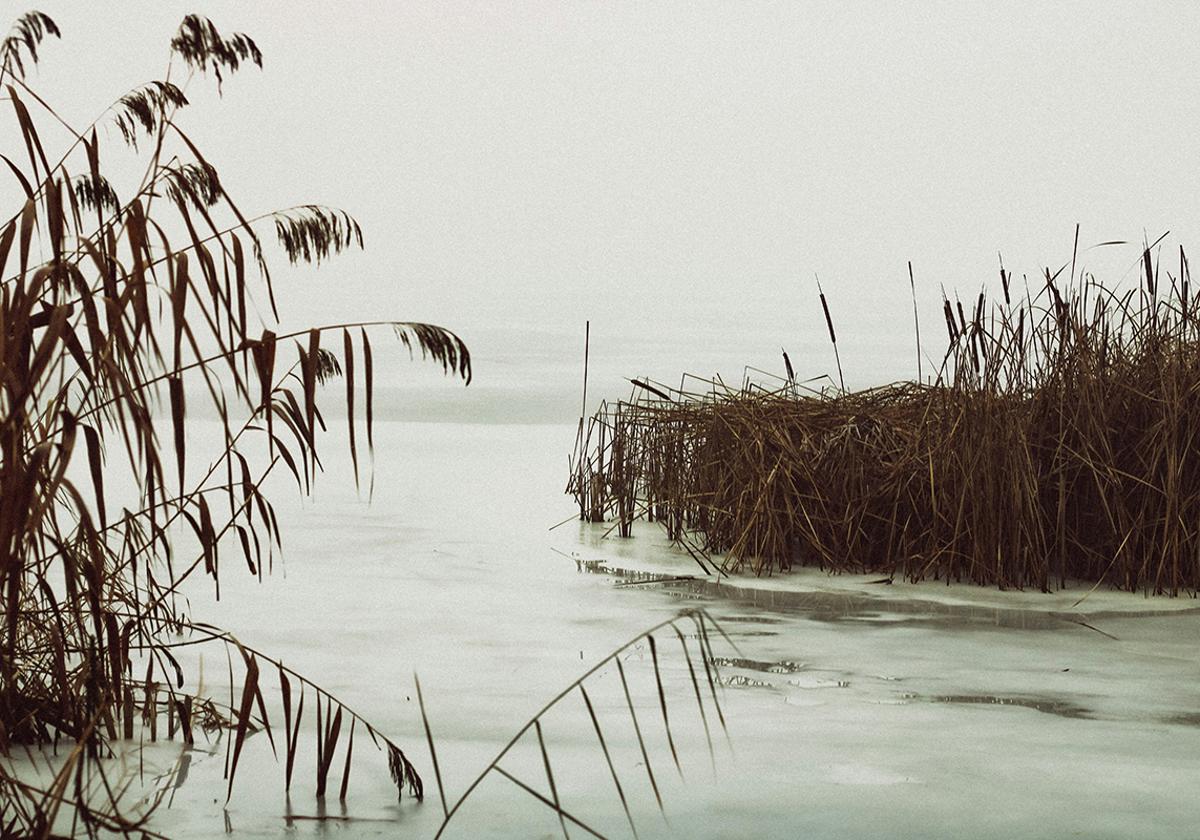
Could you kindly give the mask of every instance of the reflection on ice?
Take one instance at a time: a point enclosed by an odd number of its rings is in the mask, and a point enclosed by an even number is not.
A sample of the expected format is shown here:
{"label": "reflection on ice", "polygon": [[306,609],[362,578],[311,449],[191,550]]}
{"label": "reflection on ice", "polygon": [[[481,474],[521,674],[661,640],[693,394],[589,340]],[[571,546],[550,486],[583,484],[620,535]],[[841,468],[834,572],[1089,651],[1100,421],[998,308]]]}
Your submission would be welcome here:
{"label": "reflection on ice", "polygon": [[1070,702],[1047,698],[986,695],[939,695],[920,699],[935,703],[972,704],[1019,707],[1061,717],[1085,719],[1094,717],[1094,712]]}
{"label": "reflection on ice", "polygon": [[739,657],[715,657],[714,663],[723,668],[739,668],[760,671],[770,673],[788,674],[802,670],[804,666],[800,663],[790,661],[772,662],[766,662]]}

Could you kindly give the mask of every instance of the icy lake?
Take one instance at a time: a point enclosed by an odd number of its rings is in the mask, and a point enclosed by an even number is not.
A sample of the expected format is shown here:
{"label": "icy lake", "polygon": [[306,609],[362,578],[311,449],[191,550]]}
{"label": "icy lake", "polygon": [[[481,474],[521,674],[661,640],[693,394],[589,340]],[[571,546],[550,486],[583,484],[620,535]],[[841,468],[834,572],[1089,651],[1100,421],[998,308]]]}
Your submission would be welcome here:
{"label": "icy lake", "polygon": [[[604,667],[586,683],[641,838],[829,837],[1184,837],[1200,822],[1200,613],[1193,602],[1098,592],[1074,606],[1086,589],[1044,596],[938,585],[884,585],[808,572],[787,579],[710,581],[652,525],[627,540],[605,537],[605,527],[570,522],[572,501],[561,494],[576,429],[562,426],[384,422],[377,426],[374,500],[356,494],[338,441],[326,446],[328,472],[309,501],[282,487],[276,495],[286,554],[262,585],[229,569],[216,605],[208,585],[191,591],[194,619],[215,623],[302,672],[357,710],[405,748],[425,779],[426,801],[398,803],[383,759],[359,733],[347,802],[313,798],[311,744],[301,749],[290,799],[264,736],[250,738],[232,798],[225,807],[224,742],[191,751],[187,777],[156,816],[159,829],[180,837],[234,836],[433,837],[443,817],[412,677],[420,677],[447,798],[452,805],[516,731],[554,695],[627,639],[685,609],[703,607],[731,640],[714,639],[728,738],[707,706],[714,751],[710,757],[690,678],[674,632],[657,633],[661,671],[679,763],[677,771],[665,735],[650,653],[643,641],[621,657],[664,810],[658,811],[615,668]],[[562,808],[606,837],[632,836],[585,706],[576,693],[545,717],[542,728]],[[449,822],[444,837],[555,837],[563,834],[556,813],[500,774],[490,774]],[[542,753],[531,730],[503,763],[508,772],[549,799]],[[219,697],[224,690],[225,658],[214,651],[205,660],[205,684]],[[147,754],[148,770],[169,770],[177,748],[162,746]],[[696,579],[648,584],[645,573]],[[568,822],[573,838],[588,833]]]}

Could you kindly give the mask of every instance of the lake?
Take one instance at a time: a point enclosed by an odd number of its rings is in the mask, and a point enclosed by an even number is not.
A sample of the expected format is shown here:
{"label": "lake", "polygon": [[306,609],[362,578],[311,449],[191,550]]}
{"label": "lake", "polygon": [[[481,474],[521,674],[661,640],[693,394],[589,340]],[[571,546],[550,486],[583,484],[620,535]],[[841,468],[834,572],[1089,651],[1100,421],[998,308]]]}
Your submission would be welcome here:
{"label": "lake", "polygon": [[[290,801],[265,736],[249,738],[231,801],[225,807],[224,742],[191,752],[187,776],[158,814],[160,829],[179,837],[234,836],[432,837],[443,816],[412,679],[419,675],[448,800],[452,804],[542,704],[630,638],[686,609],[704,608],[730,637],[713,639],[727,739],[704,695],[713,748],[711,756],[689,672],[674,632],[655,634],[679,770],[666,740],[652,656],[644,639],[620,656],[664,809],[659,813],[615,667],[603,667],[586,682],[640,837],[1179,837],[1193,834],[1200,812],[1194,793],[1200,733],[1200,616],[1194,602],[1099,592],[1072,608],[1086,590],[1048,595],[828,577],[813,569],[786,578],[710,581],[652,525],[639,526],[628,541],[572,519],[573,502],[562,493],[576,430],[573,426],[385,422],[377,424],[374,498],[356,492],[340,438],[325,445],[327,469],[310,500],[281,484],[276,496],[286,553],[261,585],[226,556],[219,604],[209,583],[190,590],[194,619],[213,622],[313,679],[400,743],[425,777],[426,801],[397,803],[383,758],[359,731],[347,802],[336,802],[343,753],[337,754],[326,804],[314,799],[311,734],[300,749]],[[572,694],[547,715],[542,728],[562,808],[606,837],[632,836],[581,695]],[[509,780],[493,772],[453,817],[444,837],[561,837],[556,813]],[[532,730],[502,764],[508,772],[549,799],[544,760]],[[228,691],[225,655],[214,648],[204,656],[204,681],[217,697]],[[147,767],[169,771],[178,749],[162,745],[146,755]],[[665,584],[646,581],[662,575],[694,578]]]}

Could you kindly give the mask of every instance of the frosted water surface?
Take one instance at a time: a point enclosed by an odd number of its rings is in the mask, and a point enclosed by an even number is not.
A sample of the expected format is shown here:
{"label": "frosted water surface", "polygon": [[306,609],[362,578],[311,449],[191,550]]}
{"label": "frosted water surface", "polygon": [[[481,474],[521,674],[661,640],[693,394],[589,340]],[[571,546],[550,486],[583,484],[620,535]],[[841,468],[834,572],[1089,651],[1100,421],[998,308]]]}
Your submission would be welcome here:
{"label": "frosted water surface", "polygon": [[[294,501],[285,487],[277,495],[286,555],[262,584],[228,567],[217,604],[208,585],[191,590],[194,617],[229,628],[242,640],[300,670],[361,713],[405,748],[426,779],[426,801],[397,803],[383,760],[360,731],[347,802],[313,797],[312,743],[302,746],[290,797],[263,735],[249,738],[231,801],[225,804],[224,742],[190,752],[187,777],[155,816],[158,829],[177,837],[234,836],[432,837],[443,815],[413,686],[419,673],[448,801],[454,802],[507,741],[545,702],[614,648],[683,609],[704,607],[730,638],[714,640],[728,738],[704,697],[713,745],[711,757],[687,667],[673,632],[656,636],[679,770],[666,740],[650,654],[644,641],[621,656],[664,811],[657,808],[615,668],[603,668],[586,682],[640,837],[720,838],[763,837],[1114,837],[1193,837],[1200,822],[1200,615],[1194,603],[1101,593],[1073,608],[1083,590],[1053,596],[833,579],[812,571],[792,579],[710,581],[651,525],[624,541],[574,521],[549,531],[573,512],[562,494],[573,427],[382,423],[376,429],[377,471],[373,501],[356,495],[347,465],[332,445],[314,500]],[[632,836],[582,700],[574,693],[544,719],[543,731],[562,808],[607,837]],[[564,834],[553,811],[501,776],[492,773],[449,823],[445,837],[555,837]],[[535,736],[517,744],[502,766],[548,799],[551,793]],[[209,689],[225,692],[225,657],[214,650],[204,660]],[[149,767],[169,772],[178,748],[160,745],[145,757]],[[655,584],[658,576],[695,578]],[[340,753],[330,787],[340,781]],[[588,834],[568,822],[571,837]]]}

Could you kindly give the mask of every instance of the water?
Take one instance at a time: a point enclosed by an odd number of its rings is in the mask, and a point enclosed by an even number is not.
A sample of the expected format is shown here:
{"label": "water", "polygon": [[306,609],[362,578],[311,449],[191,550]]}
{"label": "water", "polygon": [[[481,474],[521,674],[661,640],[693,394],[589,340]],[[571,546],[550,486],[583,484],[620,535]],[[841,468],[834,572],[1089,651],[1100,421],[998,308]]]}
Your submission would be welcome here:
{"label": "water", "polygon": [[[431,837],[442,820],[412,676],[420,676],[448,799],[453,802],[511,737],[548,699],[627,639],[689,607],[709,610],[736,646],[714,640],[730,737],[724,738],[707,702],[714,747],[711,759],[686,666],[673,633],[658,635],[661,670],[682,777],[667,746],[648,648],[644,641],[621,656],[666,811],[658,813],[613,666],[605,667],[587,682],[641,837],[1177,837],[1193,835],[1200,808],[1194,796],[1200,735],[1200,616],[1193,604],[1100,593],[1072,610],[1080,592],[1060,596],[830,579],[813,572],[785,579],[708,582],[690,559],[673,551],[653,525],[637,529],[633,540],[604,539],[605,528],[568,522],[572,502],[561,494],[574,427],[385,423],[377,425],[377,475],[373,502],[356,496],[346,461],[332,452],[314,499],[294,502],[284,486],[277,492],[286,556],[261,585],[227,559],[219,605],[206,584],[190,592],[195,619],[216,623],[320,683],[403,746],[425,775],[426,801],[397,803],[382,760],[359,732],[346,806],[314,799],[311,742],[301,748],[290,802],[264,736],[249,738],[231,801],[224,807],[224,743],[192,752],[187,777],[158,815],[160,828],[177,837],[234,836]],[[631,836],[583,704],[575,694],[544,718],[544,734],[563,808],[609,837]],[[494,773],[450,822],[446,837],[561,837],[555,813]],[[508,771],[549,798],[542,756],[531,733],[503,764]],[[205,682],[220,696],[227,665],[215,649],[205,657]],[[176,748],[159,746],[146,761],[169,770]],[[341,777],[341,751],[331,774],[334,792]]]}

